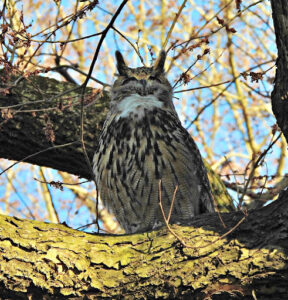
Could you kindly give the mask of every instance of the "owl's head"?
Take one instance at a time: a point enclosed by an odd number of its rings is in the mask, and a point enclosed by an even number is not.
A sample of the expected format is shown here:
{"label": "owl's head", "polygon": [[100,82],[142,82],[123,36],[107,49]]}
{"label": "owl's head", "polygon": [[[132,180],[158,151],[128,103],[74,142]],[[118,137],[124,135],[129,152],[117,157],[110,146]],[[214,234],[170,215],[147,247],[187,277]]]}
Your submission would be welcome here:
{"label": "owl's head", "polygon": [[166,57],[166,53],[163,49],[159,54],[159,55],[152,67],[145,67],[131,68],[127,66],[122,55],[119,51],[116,51],[115,56],[116,56],[117,66],[118,73],[117,78],[114,83],[111,90],[111,97],[113,102],[117,102],[122,100],[124,98],[134,94],[137,94],[141,96],[148,96],[152,95],[170,106],[170,103],[172,103],[172,87],[167,79],[165,74],[164,67]]}

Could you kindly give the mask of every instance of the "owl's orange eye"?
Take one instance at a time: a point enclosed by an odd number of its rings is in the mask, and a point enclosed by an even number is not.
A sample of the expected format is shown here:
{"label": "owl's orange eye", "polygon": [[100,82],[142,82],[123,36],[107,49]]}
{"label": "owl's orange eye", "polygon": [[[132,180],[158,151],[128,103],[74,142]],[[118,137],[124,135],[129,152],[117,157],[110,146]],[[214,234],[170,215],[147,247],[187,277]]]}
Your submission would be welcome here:
{"label": "owl's orange eye", "polygon": [[161,80],[158,78],[154,76],[149,76],[149,80],[153,80],[158,82],[161,83]]}
{"label": "owl's orange eye", "polygon": [[129,77],[123,80],[122,85],[132,81],[137,81],[137,79],[136,78],[132,76],[133,77]]}

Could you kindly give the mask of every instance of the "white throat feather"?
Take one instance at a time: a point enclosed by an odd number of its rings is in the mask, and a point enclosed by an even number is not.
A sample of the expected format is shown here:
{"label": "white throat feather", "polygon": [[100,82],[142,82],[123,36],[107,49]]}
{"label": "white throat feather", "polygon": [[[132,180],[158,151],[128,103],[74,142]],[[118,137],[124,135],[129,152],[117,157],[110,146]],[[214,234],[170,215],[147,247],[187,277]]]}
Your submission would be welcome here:
{"label": "white throat feather", "polygon": [[129,96],[122,99],[117,105],[117,109],[118,115],[116,118],[118,120],[121,118],[126,118],[130,116],[131,115],[137,115],[138,120],[143,118],[145,114],[145,110],[152,110],[156,107],[157,108],[162,108],[163,106],[163,102],[159,101],[159,100],[156,96],[152,95],[142,96],[138,94],[133,94]]}

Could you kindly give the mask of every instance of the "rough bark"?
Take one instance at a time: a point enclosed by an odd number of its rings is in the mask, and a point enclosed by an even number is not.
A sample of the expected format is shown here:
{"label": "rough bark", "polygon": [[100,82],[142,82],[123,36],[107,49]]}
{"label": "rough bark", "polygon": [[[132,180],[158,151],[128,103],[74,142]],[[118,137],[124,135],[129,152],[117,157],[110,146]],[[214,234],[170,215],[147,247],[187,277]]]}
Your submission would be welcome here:
{"label": "rough bark", "polygon": [[[5,109],[1,109],[0,122],[0,157],[18,161],[26,158],[25,161],[34,164],[50,167],[86,178],[91,178],[81,147],[79,132],[80,126],[80,89],[58,96],[63,93],[78,86],[57,81],[49,78],[39,76],[35,76],[21,81],[14,87],[9,90],[11,94],[5,95],[0,95],[0,107],[5,107],[13,105],[20,105],[9,110]],[[107,91],[100,95],[93,95],[93,90],[88,88],[85,99],[84,130],[84,134],[86,149],[89,157],[91,160],[95,150],[97,139],[107,112],[109,104],[109,99]],[[61,145],[77,141],[79,142],[72,145],[43,152],[31,157],[28,156],[44,150],[53,146]],[[51,128],[55,137],[55,141],[50,141],[48,136],[52,131],[48,129]]]}
{"label": "rough bark", "polygon": [[188,247],[182,247],[180,243],[166,228],[149,233],[125,236],[103,236],[84,233],[59,225],[23,220],[5,216],[0,216],[0,279],[2,298],[16,299],[33,295],[34,299],[66,298],[97,299],[105,298],[122,299],[151,299],[155,298],[170,299],[232,299],[253,299],[253,295],[258,299],[288,299],[288,207],[287,202],[288,192],[285,192],[281,199],[259,210],[251,211],[244,221],[228,235],[220,237],[236,225],[244,216],[241,211],[222,215],[226,229],[216,214],[198,216],[191,227],[172,226],[176,233],[184,240]]}
{"label": "rough bark", "polygon": [[271,96],[273,112],[277,120],[278,125],[281,129],[287,141],[288,141],[288,82],[287,78],[288,62],[288,41],[287,37],[288,33],[288,4],[287,0],[271,0],[272,10],[272,15],[274,23],[275,32],[276,38],[276,42],[278,50],[278,58],[276,64],[277,68],[276,73],[275,84],[274,89]]}

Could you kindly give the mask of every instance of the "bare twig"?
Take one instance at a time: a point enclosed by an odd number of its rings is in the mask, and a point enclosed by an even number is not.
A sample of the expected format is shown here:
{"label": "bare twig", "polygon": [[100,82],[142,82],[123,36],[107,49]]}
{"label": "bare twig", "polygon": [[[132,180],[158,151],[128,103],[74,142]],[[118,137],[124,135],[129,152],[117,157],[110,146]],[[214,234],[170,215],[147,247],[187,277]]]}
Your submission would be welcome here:
{"label": "bare twig", "polygon": [[[225,223],[219,210],[217,208],[217,213],[221,223],[224,228],[228,228],[227,227]],[[217,202],[216,205],[217,207]]]}
{"label": "bare twig", "polygon": [[[237,222],[238,223],[225,233],[219,237],[215,240],[207,244],[200,247],[199,246],[195,247],[190,246],[186,244],[184,240],[178,235],[176,233],[171,227],[169,224],[170,214],[172,210],[171,208],[174,203],[175,198],[178,187],[177,185],[176,187],[173,195],[173,199],[171,204],[168,218],[166,218],[166,217],[162,203],[162,180],[160,179],[158,184],[159,198],[159,204],[162,214],[164,221],[169,232],[181,243],[183,247],[186,247],[190,249],[194,249],[196,250],[201,248],[205,248],[213,244],[219,240],[225,237],[231,233],[242,224],[248,215],[244,213],[244,217]],[[223,221],[221,217],[220,216],[220,220],[222,220],[222,224],[226,229],[226,226]]]}
{"label": "bare twig", "polygon": [[140,60],[144,67],[145,66],[146,66],[142,56],[141,55],[139,51],[129,39],[117,29],[113,26],[111,28],[116,32],[124,39],[128,42],[135,51],[137,54]]}
{"label": "bare twig", "polygon": [[[166,217],[165,214],[162,203],[162,181],[160,178],[158,186],[159,194],[159,203],[163,218],[169,232],[181,243],[183,247],[187,247],[187,246],[183,239],[180,238],[170,226],[169,223],[169,221]],[[170,213],[172,205],[172,203],[174,204],[174,198],[175,200],[174,194],[176,197],[176,192],[177,192],[178,186],[177,186],[174,192],[172,202],[170,208],[169,214],[169,218],[170,220]]]}
{"label": "bare twig", "polygon": [[[225,91],[231,86],[233,82],[241,76],[243,76],[240,74],[233,79],[235,80],[231,80],[229,84],[215,97],[208,103],[200,109],[196,116],[190,123],[186,128],[188,130],[198,119],[202,113],[216,101],[218,100],[220,96],[222,96]],[[260,66],[273,62],[274,62],[274,60],[270,60],[265,62],[264,62],[256,66],[252,67],[247,70],[247,72],[257,68]]]}
{"label": "bare twig", "polygon": [[56,182],[52,180],[53,181],[43,181],[36,178],[34,178],[34,180],[40,182],[40,183],[44,183],[48,184],[52,186],[60,186],[64,185],[71,186],[83,184],[88,182],[91,180],[86,180],[81,182],[75,183],[66,183],[58,181],[56,181]]}
{"label": "bare twig", "polygon": [[214,84],[213,84],[206,86],[202,86],[188,89],[184,90],[178,90],[174,92],[174,94],[176,93],[180,93],[190,91],[202,89],[213,87],[222,85],[228,83],[232,82],[230,81],[232,80],[228,80],[223,82],[222,82]]}
{"label": "bare twig", "polygon": [[[253,199],[258,200],[265,202],[269,200],[271,200],[284,189],[288,186],[288,178],[286,175],[282,180],[275,184],[275,186],[271,188],[268,189],[271,191],[264,192],[260,194],[255,192],[253,192],[251,188],[247,188],[246,191],[246,195]],[[223,181],[223,182],[227,188],[234,190],[238,190],[239,193],[244,193],[244,188],[240,186],[236,183],[231,183],[224,180]]]}
{"label": "bare twig", "polygon": [[[229,21],[225,23],[215,30],[211,31],[209,34],[205,34],[201,36],[197,36],[197,34],[205,27],[201,27],[200,30],[198,30],[196,34],[189,38],[189,39],[174,46],[174,48],[181,46],[185,44],[184,48],[188,46],[189,43],[193,40],[197,39],[208,38],[210,37],[219,31],[225,28],[231,24],[236,18],[241,16],[243,13],[244,12],[254,6],[264,1],[265,0],[259,0],[246,7],[232,17]],[[218,15],[220,11],[224,9],[222,7],[219,12],[215,14],[214,15],[211,20],[208,20],[209,22]],[[224,8],[229,5],[232,1],[230,1]],[[202,25],[204,26],[208,25],[206,24]]]}
{"label": "bare twig", "polygon": [[250,182],[254,175],[254,173],[256,169],[259,165],[261,161],[266,155],[268,152],[279,139],[280,138],[282,133],[279,133],[278,137],[273,141],[270,144],[259,156],[255,162],[252,166],[252,169],[247,180],[243,189],[243,192],[241,197],[239,200],[239,201],[240,206],[246,194],[247,189]]}
{"label": "bare twig", "polygon": [[54,203],[52,195],[48,187],[48,183],[46,183],[45,175],[43,169],[43,167],[40,167],[40,176],[43,180],[43,182],[41,184],[42,189],[43,193],[43,198],[46,205],[46,208],[49,216],[49,220],[54,223],[60,223],[60,220],[56,209]]}
{"label": "bare twig", "polygon": [[179,17],[180,16],[183,9],[184,8],[187,1],[188,0],[184,0],[182,3],[182,4],[179,9],[175,16],[172,24],[169,30],[163,45],[162,46],[163,49],[165,49],[170,38],[174,28],[176,24]]}
{"label": "bare twig", "polygon": [[[96,49],[95,52],[92,62],[90,66],[88,74],[84,82],[81,87],[82,88],[81,97],[81,102],[80,123],[80,139],[82,147],[82,149],[87,165],[91,175],[93,179],[94,178],[93,169],[90,162],[86,149],[84,139],[84,98],[86,87],[91,76],[100,51],[100,49],[105,38],[108,32],[112,27],[115,21],[119,15],[121,11],[128,1],[129,0],[124,0],[118,8],[107,26],[102,33]],[[98,229],[99,231],[98,216],[98,208],[97,206],[96,213],[96,221]],[[96,190],[98,190],[96,180],[94,179]],[[96,199],[96,203],[98,206],[98,199]],[[98,197],[98,192],[97,195]]]}
{"label": "bare twig", "polygon": [[178,184],[175,188],[173,195],[172,200],[170,207],[168,216],[167,221],[169,223],[171,216],[174,205],[175,200],[177,191],[178,189]]}

